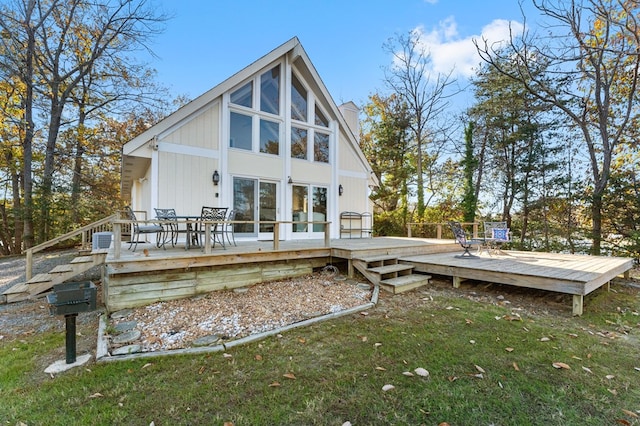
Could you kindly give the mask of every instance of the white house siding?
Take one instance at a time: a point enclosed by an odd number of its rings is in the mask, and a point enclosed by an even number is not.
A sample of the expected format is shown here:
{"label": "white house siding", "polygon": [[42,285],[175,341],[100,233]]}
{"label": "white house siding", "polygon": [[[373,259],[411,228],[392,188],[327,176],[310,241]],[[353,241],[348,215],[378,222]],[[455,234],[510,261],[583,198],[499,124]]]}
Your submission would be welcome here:
{"label": "white house siding", "polygon": [[277,180],[282,179],[283,173],[284,162],[282,158],[277,156],[270,156],[238,150],[230,150],[228,152],[228,173],[233,176],[247,176]]}

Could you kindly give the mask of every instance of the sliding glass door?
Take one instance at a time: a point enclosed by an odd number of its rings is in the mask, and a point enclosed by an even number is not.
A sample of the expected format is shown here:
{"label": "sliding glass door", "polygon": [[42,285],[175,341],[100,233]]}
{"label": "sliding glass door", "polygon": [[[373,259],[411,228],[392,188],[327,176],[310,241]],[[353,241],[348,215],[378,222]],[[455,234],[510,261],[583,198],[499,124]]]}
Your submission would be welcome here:
{"label": "sliding glass door", "polygon": [[[250,221],[273,222],[277,220],[278,210],[277,183],[255,179],[235,177],[233,185],[234,190],[233,199],[233,207],[236,212],[236,220],[241,221]],[[247,223],[245,224],[236,224],[234,228],[237,237],[250,237],[267,240],[273,238],[273,223]]]}

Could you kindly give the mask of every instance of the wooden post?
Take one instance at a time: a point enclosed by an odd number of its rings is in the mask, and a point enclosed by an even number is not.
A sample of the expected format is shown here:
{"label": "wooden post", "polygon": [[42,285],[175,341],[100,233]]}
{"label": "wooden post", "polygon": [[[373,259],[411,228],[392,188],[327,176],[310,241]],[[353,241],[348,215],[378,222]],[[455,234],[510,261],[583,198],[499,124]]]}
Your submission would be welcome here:
{"label": "wooden post", "polygon": [[407,234],[408,238],[411,238],[412,236],[411,225],[409,222],[407,225]]}
{"label": "wooden post", "polygon": [[462,279],[461,278],[457,276],[453,276],[453,287],[455,288],[459,288],[462,281]]}
{"label": "wooden post", "polygon": [[273,249],[275,250],[279,250],[279,236],[280,226],[279,228],[280,223],[278,222],[274,222],[274,236]]}
{"label": "wooden post", "polygon": [[211,228],[212,224],[210,222],[206,222],[205,225],[205,232],[204,239],[205,237],[204,248],[204,253],[206,254],[210,254],[211,252]]}
{"label": "wooden post", "polygon": [[117,221],[113,223],[114,241],[114,256],[115,260],[120,259],[121,253],[122,236],[121,233],[122,228],[121,223]]}
{"label": "wooden post", "polygon": [[576,316],[581,316],[583,313],[583,306],[584,296],[582,295],[573,295],[573,315]]}
{"label": "wooden post", "polygon": [[436,238],[438,239],[442,239],[442,224],[438,223],[436,226]]}
{"label": "wooden post", "polygon": [[328,248],[329,247],[331,246],[330,241],[330,222],[326,222],[324,225],[324,246]]}
{"label": "wooden post", "polygon": [[31,279],[32,278],[33,270],[33,251],[31,248],[26,251],[26,272],[25,270],[26,275],[26,279],[27,281]]}

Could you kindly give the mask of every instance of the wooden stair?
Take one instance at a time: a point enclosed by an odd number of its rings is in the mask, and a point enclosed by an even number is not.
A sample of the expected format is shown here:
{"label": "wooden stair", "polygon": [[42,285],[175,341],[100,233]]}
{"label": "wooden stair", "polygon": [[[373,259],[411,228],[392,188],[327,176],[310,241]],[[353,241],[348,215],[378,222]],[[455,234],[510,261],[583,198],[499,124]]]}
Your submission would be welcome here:
{"label": "wooden stair", "polygon": [[386,256],[379,256],[353,259],[353,266],[367,278],[372,283],[380,286],[381,289],[396,294],[414,289],[428,284],[431,276],[420,274],[413,274],[413,265],[399,263],[398,256],[388,255]]}
{"label": "wooden stair", "polygon": [[0,296],[0,303],[9,303],[21,301],[37,297],[41,294],[51,289],[54,285],[62,283],[96,266],[104,264],[107,255],[108,249],[93,250],[90,255],[85,255],[76,257],[68,264],[57,266],[47,273],[38,274],[34,276],[26,282],[17,284],[6,290]]}

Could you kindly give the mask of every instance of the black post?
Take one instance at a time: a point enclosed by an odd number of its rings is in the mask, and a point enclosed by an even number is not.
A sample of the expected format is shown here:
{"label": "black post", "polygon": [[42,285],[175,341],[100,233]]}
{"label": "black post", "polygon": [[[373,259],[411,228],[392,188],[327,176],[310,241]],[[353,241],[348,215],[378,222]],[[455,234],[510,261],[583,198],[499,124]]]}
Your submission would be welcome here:
{"label": "black post", "polygon": [[76,362],[76,321],[77,313],[65,315],[66,325],[66,364],[72,364]]}

